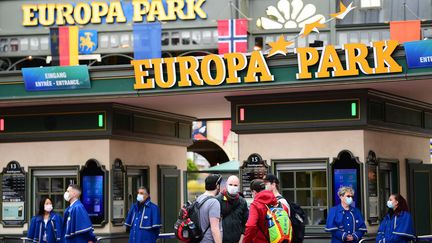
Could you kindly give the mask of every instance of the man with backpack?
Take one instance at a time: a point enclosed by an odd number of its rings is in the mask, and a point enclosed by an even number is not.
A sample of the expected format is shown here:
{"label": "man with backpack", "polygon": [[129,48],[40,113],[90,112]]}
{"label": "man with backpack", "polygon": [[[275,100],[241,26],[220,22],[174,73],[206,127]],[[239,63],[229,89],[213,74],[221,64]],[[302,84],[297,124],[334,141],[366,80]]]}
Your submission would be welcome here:
{"label": "man with backpack", "polygon": [[239,194],[239,186],[240,182],[237,176],[232,175],[228,178],[226,183],[226,187],[217,197],[221,207],[222,221],[224,233],[223,234],[223,243],[236,243],[241,242],[242,237],[244,233],[245,227],[246,222],[248,217],[248,209],[246,200]]}
{"label": "man with backpack", "polygon": [[292,202],[288,202],[279,192],[279,181],[277,177],[273,174],[270,173],[265,176],[264,180],[266,187],[266,189],[272,191],[279,203],[283,204],[288,208],[288,212],[292,226],[293,232],[293,236],[292,243],[302,243],[304,239],[306,221],[307,217],[305,213],[300,206]]}
{"label": "man with backpack", "polygon": [[243,241],[245,243],[259,243],[278,242],[291,243],[292,230],[286,207],[278,203],[276,198],[272,192],[268,190],[265,190],[265,184],[263,180],[256,179],[251,182],[250,187],[251,192],[254,199],[250,206],[249,217],[246,224],[246,228]]}
{"label": "man with backpack", "polygon": [[200,243],[222,243],[222,232],[221,215],[221,211],[219,202],[216,198],[220,191],[220,186],[222,179],[222,175],[212,174],[205,179],[205,192],[196,199],[196,200],[199,205],[199,221],[200,227],[203,233],[203,237]]}

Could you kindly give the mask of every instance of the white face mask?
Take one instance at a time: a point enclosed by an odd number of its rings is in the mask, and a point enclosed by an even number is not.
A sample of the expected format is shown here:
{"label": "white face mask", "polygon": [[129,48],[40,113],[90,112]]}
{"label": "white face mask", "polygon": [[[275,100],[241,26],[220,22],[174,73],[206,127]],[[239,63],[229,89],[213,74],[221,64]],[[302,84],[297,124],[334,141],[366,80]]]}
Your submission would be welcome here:
{"label": "white face mask", "polygon": [[272,190],[271,185],[272,184],[266,184],[265,186],[265,190],[270,190],[271,191]]}
{"label": "white face mask", "polygon": [[394,208],[393,204],[391,200],[387,201],[387,206],[388,208],[393,209]]}
{"label": "white face mask", "polygon": [[64,195],[64,199],[69,202],[70,200],[70,196],[69,192],[65,192]]}
{"label": "white face mask", "polygon": [[137,194],[137,200],[138,202],[142,202],[144,199],[144,195],[140,194]]}
{"label": "white face mask", "polygon": [[44,210],[48,212],[51,212],[53,209],[53,205],[51,204],[45,204],[44,206]]}
{"label": "white face mask", "polygon": [[231,195],[237,195],[238,191],[239,191],[239,187],[237,186],[233,186],[227,185],[227,192]]}

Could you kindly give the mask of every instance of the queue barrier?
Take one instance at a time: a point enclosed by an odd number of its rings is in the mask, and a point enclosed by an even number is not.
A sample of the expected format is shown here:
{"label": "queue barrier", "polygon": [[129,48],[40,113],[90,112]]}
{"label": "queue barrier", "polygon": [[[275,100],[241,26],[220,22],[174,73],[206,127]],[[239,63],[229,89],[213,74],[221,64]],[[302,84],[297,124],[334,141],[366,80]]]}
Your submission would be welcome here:
{"label": "queue barrier", "polygon": [[[23,243],[32,242],[32,240],[26,237],[12,236],[1,236],[0,238],[0,242],[5,243],[9,242],[7,241],[9,240],[18,241],[22,241]],[[127,235],[117,235],[119,236],[114,236],[98,237],[96,243],[99,243],[105,241],[105,240],[122,239],[128,240],[129,236]],[[306,240],[319,239],[331,239],[331,236],[325,235],[306,235],[304,239]],[[414,242],[420,241],[425,242],[432,242],[432,235],[424,235],[420,236],[417,236],[416,240]],[[162,233],[157,237],[160,239],[173,239],[175,238],[175,234],[173,233]],[[365,237],[359,241],[359,243],[368,242],[374,242],[376,239],[376,237]]]}
{"label": "queue barrier", "polygon": [[[101,237],[97,237],[97,239],[96,243],[99,243],[108,240],[118,239],[123,239],[127,240],[129,239],[129,235],[119,235],[117,236],[111,236]],[[158,237],[158,239],[172,239],[176,238],[175,234],[173,233],[160,233]]]}

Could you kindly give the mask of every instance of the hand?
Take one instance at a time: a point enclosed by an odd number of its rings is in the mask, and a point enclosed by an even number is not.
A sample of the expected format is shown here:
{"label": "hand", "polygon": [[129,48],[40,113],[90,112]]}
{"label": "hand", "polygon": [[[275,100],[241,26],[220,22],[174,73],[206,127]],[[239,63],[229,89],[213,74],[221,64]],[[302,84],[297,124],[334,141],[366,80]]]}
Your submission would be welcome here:
{"label": "hand", "polygon": [[354,239],[352,235],[348,235],[346,238],[346,241],[353,241]]}
{"label": "hand", "polygon": [[88,241],[88,243],[93,243],[93,241]]}

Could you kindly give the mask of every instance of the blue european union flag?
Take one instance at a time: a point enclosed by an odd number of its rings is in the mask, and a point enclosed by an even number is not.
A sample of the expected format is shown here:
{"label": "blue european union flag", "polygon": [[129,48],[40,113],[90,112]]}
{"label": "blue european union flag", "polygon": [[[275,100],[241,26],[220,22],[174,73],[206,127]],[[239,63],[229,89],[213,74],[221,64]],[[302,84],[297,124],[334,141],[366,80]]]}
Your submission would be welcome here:
{"label": "blue european union flag", "polygon": [[158,21],[154,23],[142,23],[133,25],[134,49],[134,59],[144,59],[161,58],[161,25]]}
{"label": "blue european union flag", "polygon": [[96,30],[79,30],[78,49],[80,54],[90,54],[94,52],[97,49],[98,45],[98,35]]}

